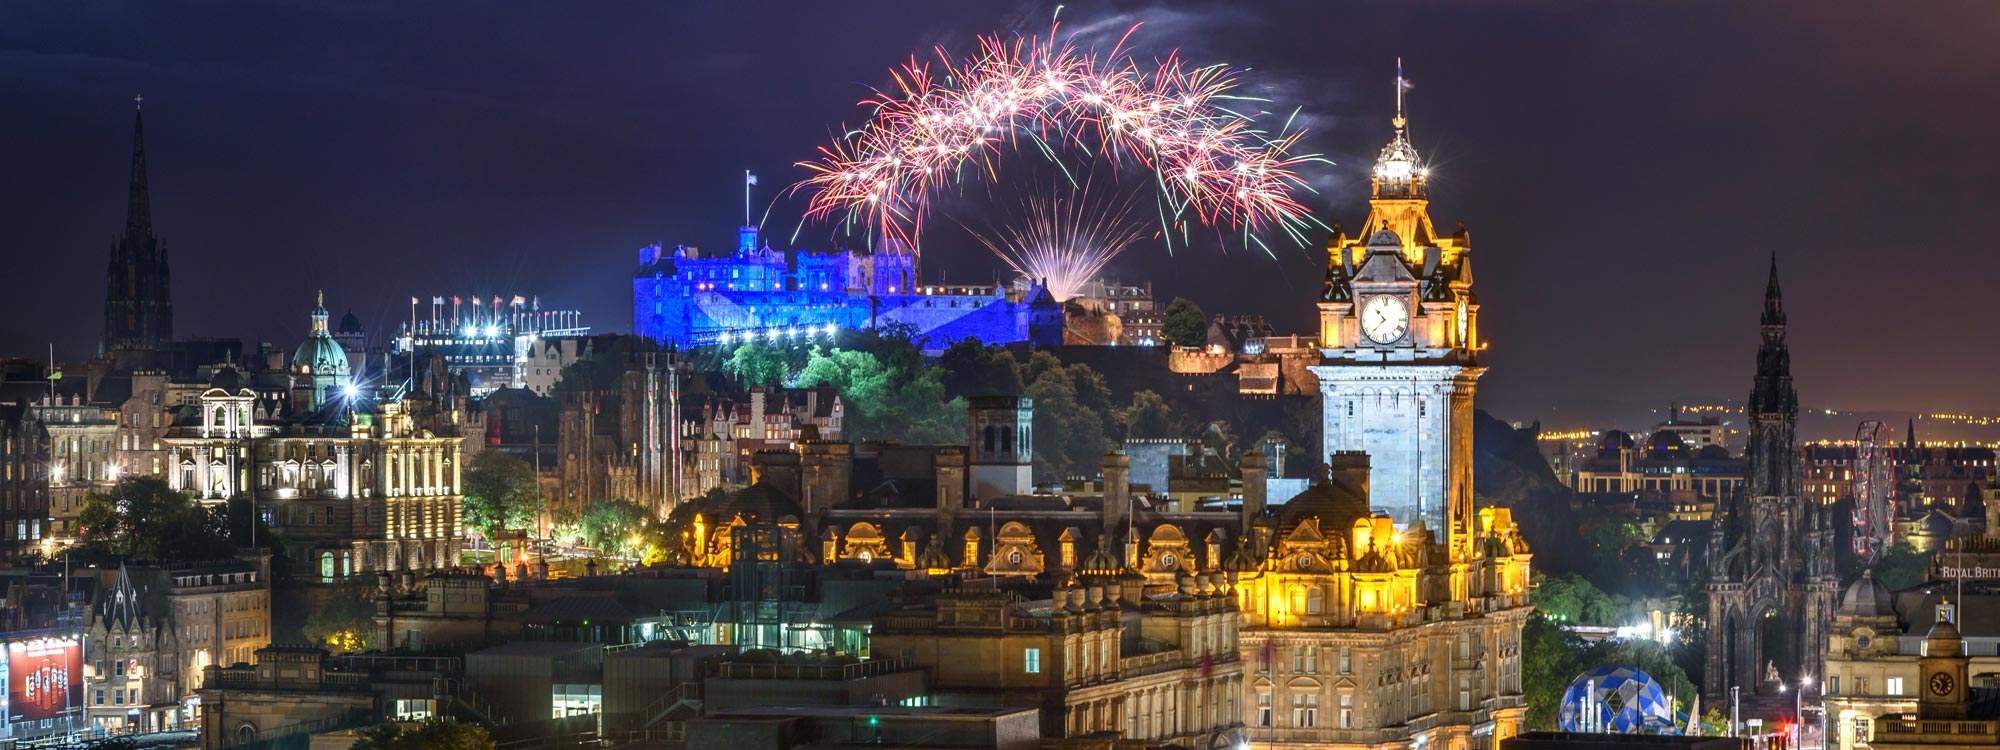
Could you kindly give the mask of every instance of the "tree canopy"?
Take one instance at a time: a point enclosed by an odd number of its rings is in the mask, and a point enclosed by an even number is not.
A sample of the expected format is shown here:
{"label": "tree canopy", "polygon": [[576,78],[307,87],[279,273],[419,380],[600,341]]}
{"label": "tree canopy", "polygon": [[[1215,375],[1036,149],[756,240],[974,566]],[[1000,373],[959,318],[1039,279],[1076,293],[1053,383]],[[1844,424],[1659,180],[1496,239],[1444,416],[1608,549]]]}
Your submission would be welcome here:
{"label": "tree canopy", "polygon": [[1131,403],[1124,413],[1127,439],[1150,439],[1175,437],[1177,431],[1173,414],[1168,404],[1160,395],[1150,390],[1142,390],[1134,393]]}
{"label": "tree canopy", "polygon": [[529,527],[541,510],[533,468],[526,462],[507,454],[489,450],[476,454],[462,478],[464,526],[489,539],[500,529]]}
{"label": "tree canopy", "polygon": [[644,547],[643,529],[651,517],[646,509],[633,501],[620,499],[598,499],[587,504],[580,513],[580,534],[585,544],[602,552],[636,558]]}
{"label": "tree canopy", "polygon": [[789,383],[792,366],[792,355],[779,347],[752,342],[740,345],[735,348],[724,363],[724,370],[747,386],[781,386]]}
{"label": "tree canopy", "polygon": [[104,492],[87,495],[78,517],[79,539],[78,550],[86,554],[129,557],[151,560],[205,560],[231,557],[237,550],[226,508],[197,503],[186,493],[174,490],[162,479],[131,475]]}
{"label": "tree canopy", "polygon": [[323,646],[336,653],[374,650],[378,640],[374,617],[376,613],[373,587],[362,578],[346,580],[332,587],[304,624],[303,635],[315,644]]}
{"label": "tree canopy", "polygon": [[1174,345],[1189,347],[1200,347],[1206,345],[1208,332],[1208,322],[1206,314],[1200,306],[1185,298],[1177,297],[1169,303],[1165,310],[1162,323],[1162,336]]}

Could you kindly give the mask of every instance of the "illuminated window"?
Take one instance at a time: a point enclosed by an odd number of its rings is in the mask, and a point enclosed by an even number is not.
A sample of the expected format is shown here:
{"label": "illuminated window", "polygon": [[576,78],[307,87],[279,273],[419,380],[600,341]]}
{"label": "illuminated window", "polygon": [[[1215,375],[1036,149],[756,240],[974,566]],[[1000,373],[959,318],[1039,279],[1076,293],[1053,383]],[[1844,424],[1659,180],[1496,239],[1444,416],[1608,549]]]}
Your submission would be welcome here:
{"label": "illuminated window", "polygon": [[1024,672],[1031,674],[1039,674],[1041,671],[1041,650],[1038,648],[1026,648],[1024,651]]}

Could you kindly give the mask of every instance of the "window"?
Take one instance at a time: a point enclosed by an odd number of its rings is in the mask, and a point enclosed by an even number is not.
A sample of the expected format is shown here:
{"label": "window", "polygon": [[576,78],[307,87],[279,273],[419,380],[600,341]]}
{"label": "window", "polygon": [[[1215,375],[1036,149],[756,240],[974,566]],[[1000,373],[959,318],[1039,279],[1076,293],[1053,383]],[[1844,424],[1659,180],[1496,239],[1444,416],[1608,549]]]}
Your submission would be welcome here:
{"label": "window", "polygon": [[1308,728],[1316,726],[1317,702],[1318,695],[1314,694],[1293,694],[1292,700],[1293,719],[1291,724],[1295,727]]}
{"label": "window", "polygon": [[1342,646],[1339,651],[1339,661],[1338,665],[1340,674],[1352,674],[1352,649],[1348,646]]}
{"label": "window", "polygon": [[1828,677],[1827,694],[1839,694],[1840,678],[1836,675]]}
{"label": "window", "polygon": [[103,705],[105,702],[105,695],[103,689],[95,690],[94,702],[98,705]]}
{"label": "window", "polygon": [[1868,678],[1864,676],[1857,676],[1855,681],[1856,683],[1856,693],[1860,695],[1868,695],[1869,691]]}
{"label": "window", "polygon": [[1886,679],[1886,694],[1891,695],[1902,695],[1904,686],[1902,677],[1890,677]]}
{"label": "window", "polygon": [[1317,647],[1313,646],[1306,646],[1304,649],[1304,672],[1308,674],[1316,673],[1317,669]]}
{"label": "window", "polygon": [[1270,727],[1272,720],[1272,707],[1271,703],[1272,695],[1269,690],[1258,692],[1258,717],[1257,726]]}
{"label": "window", "polygon": [[1024,651],[1024,672],[1030,674],[1039,674],[1041,671],[1041,650],[1038,648],[1026,648]]}
{"label": "window", "polygon": [[1352,715],[1353,695],[1350,693],[1344,693],[1339,696],[1340,711],[1339,716],[1339,728],[1346,729],[1352,728]]}
{"label": "window", "polygon": [[114,690],[114,705],[123,705],[125,702],[125,690],[121,688]]}

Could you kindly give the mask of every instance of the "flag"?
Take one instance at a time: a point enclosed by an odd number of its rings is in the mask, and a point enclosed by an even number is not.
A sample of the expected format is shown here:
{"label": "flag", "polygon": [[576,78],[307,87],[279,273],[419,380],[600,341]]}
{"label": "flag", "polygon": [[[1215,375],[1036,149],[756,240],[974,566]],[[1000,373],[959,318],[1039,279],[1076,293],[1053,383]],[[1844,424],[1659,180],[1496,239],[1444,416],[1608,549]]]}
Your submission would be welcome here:
{"label": "flag", "polygon": [[434,296],[431,304],[438,305],[443,304],[443,296]]}
{"label": "flag", "polygon": [[453,296],[452,300],[452,304],[457,305],[462,304],[461,298],[457,296]]}
{"label": "flag", "polygon": [[759,184],[757,176],[752,172],[746,170],[745,177],[747,186],[755,186]]}
{"label": "flag", "polygon": [[63,378],[63,374],[59,369],[54,369],[46,378],[50,380],[59,380]]}
{"label": "flag", "polygon": [[526,299],[518,294],[512,297],[510,304],[513,306],[518,307],[526,304]]}
{"label": "flag", "polygon": [[418,297],[413,296],[411,299],[411,303],[413,306],[421,303]]}
{"label": "flag", "polygon": [[1399,77],[1398,84],[1401,91],[1408,91],[1414,89],[1414,83],[1410,79]]}

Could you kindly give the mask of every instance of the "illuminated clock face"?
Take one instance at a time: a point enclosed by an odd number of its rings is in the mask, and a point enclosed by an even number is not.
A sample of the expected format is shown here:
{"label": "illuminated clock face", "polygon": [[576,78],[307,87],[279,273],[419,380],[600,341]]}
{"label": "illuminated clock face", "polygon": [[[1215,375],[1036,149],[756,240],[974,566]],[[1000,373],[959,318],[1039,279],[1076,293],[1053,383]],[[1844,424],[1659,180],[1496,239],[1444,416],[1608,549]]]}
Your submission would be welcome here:
{"label": "illuminated clock face", "polygon": [[1376,344],[1388,344],[1399,340],[1408,328],[1408,312],[1404,303],[1399,297],[1384,295],[1370,298],[1365,304],[1361,313],[1361,324],[1364,335]]}
{"label": "illuminated clock face", "polygon": [[1951,694],[1955,687],[1955,680],[1953,676],[1947,673],[1940,672],[1932,675],[1929,686],[1932,693],[1939,696],[1945,696]]}

